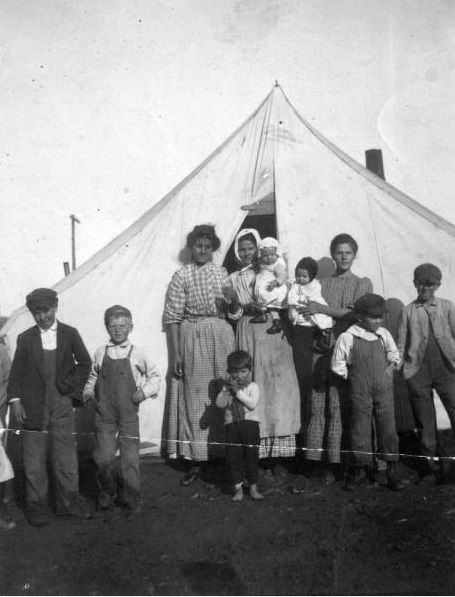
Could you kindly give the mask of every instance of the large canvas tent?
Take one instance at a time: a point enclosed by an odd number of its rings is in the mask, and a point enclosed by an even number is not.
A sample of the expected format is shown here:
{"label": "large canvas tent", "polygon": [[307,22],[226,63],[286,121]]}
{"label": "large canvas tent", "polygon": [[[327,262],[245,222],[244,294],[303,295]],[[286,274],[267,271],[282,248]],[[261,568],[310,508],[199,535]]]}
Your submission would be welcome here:
{"label": "large canvas tent", "polygon": [[[59,317],[79,329],[90,352],[104,340],[103,313],[106,307],[118,302],[132,309],[135,327],[133,340],[148,349],[156,360],[164,377],[159,401],[145,401],[140,407],[141,439],[159,448],[162,435],[162,422],[166,390],[164,380],[168,365],[166,335],[162,326],[162,313],[167,286],[174,271],[180,266],[187,233],[198,223],[214,223],[222,243],[217,259],[222,261],[247,213],[243,207],[262,201],[274,206],[277,234],[284,249],[291,273],[300,256],[311,255],[317,259],[328,257],[329,240],[337,233],[348,232],[359,241],[360,251],[355,266],[355,273],[371,277],[376,292],[406,303],[413,299],[412,270],[419,262],[436,262],[444,272],[444,296],[455,297],[455,266],[451,256],[455,254],[455,226],[433,213],[356,162],[323,136],[297,112],[277,84],[256,110],[229,138],[175,188],[121,234],[54,287],[59,295]],[[1,331],[10,350],[14,351],[16,335],[34,323],[30,315],[23,306],[13,313]]]}

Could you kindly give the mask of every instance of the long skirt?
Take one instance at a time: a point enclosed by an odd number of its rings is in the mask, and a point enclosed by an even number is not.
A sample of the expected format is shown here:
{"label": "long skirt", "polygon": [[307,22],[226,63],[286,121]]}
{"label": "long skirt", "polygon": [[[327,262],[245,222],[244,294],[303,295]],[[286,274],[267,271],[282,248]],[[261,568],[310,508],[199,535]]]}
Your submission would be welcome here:
{"label": "long skirt", "polygon": [[268,313],[268,321],[264,323],[250,323],[251,317],[245,315],[239,321],[237,327],[237,348],[248,352],[253,357],[253,379],[258,384],[260,392],[259,407],[260,435],[261,439],[259,457],[263,458],[274,457],[290,457],[296,455],[296,434],[300,433],[301,428],[300,417],[300,396],[298,382],[293,362],[293,353],[287,337],[284,333],[274,334],[267,334],[266,330],[271,327],[272,321]]}
{"label": "long skirt", "polygon": [[314,362],[314,386],[311,398],[311,412],[310,419],[306,433],[306,459],[318,461],[323,460],[333,463],[341,462],[342,447],[348,447],[346,433],[348,429],[348,407],[347,402],[349,383],[330,372],[330,361],[331,355],[315,355]]}
{"label": "long skirt", "polygon": [[227,357],[235,348],[234,334],[230,325],[224,319],[212,318],[202,318],[194,322],[183,320],[180,329],[180,340],[183,363],[183,380],[172,379],[171,386],[169,410],[169,430],[167,450],[170,457],[182,456],[190,460],[203,461],[224,455],[224,412],[216,406],[215,401],[223,380],[226,375]]}

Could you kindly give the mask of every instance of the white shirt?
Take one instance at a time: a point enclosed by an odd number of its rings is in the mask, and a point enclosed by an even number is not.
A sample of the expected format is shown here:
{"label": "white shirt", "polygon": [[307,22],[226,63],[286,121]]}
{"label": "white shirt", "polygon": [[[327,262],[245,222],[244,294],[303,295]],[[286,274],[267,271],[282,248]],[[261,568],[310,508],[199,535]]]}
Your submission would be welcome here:
{"label": "white shirt", "polygon": [[58,322],[59,321],[55,320],[51,327],[46,330],[44,330],[38,326],[41,336],[42,346],[44,350],[56,350],[57,346],[57,330]]}
{"label": "white shirt", "polygon": [[300,305],[305,305],[310,301],[314,301],[327,306],[327,303],[322,296],[320,280],[314,279],[305,285],[293,283],[289,292],[287,301],[289,306],[289,315],[290,319],[294,325],[307,326],[311,327],[316,326],[322,329],[328,329],[333,327],[333,321],[330,316],[321,313],[309,316],[306,316],[295,308]]}
{"label": "white shirt", "polygon": [[340,335],[335,345],[331,361],[331,370],[347,380],[348,374],[348,367],[351,363],[351,352],[353,345],[355,336],[368,341],[376,341],[378,337],[382,340],[388,363],[395,363],[398,367],[400,363],[400,359],[399,352],[394,340],[389,331],[385,328],[381,327],[374,333],[367,330],[356,324],[351,326],[348,330]]}
{"label": "white shirt", "polygon": [[[247,387],[237,390],[236,397],[245,407],[245,420],[259,421],[258,407],[259,399],[259,386],[254,382],[250,382]],[[216,399],[216,406],[225,410],[225,424],[232,423],[234,419],[232,413],[232,404],[234,399],[230,392],[227,388],[223,388],[219,393]]]}
{"label": "white shirt", "polygon": [[160,375],[157,367],[155,363],[145,351],[140,347],[132,344],[129,339],[118,346],[110,341],[96,350],[94,355],[91,373],[85,386],[83,391],[93,395],[95,386],[107,348],[107,353],[110,358],[117,359],[127,358],[130,348],[133,347],[130,357],[131,368],[133,376],[137,389],[142,389],[146,398],[154,396],[155,398],[158,393],[160,385]]}

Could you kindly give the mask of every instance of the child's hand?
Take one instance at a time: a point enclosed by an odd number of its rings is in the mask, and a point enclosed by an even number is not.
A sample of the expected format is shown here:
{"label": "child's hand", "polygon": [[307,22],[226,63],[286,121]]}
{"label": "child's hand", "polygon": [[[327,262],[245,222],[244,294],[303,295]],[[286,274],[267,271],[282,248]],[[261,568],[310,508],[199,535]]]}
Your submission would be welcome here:
{"label": "child's hand", "polygon": [[235,394],[237,393],[240,388],[238,383],[237,381],[233,379],[229,379],[226,383],[227,386],[229,390]]}
{"label": "child's hand", "polygon": [[389,377],[393,377],[393,374],[396,369],[396,364],[394,363],[389,363],[386,368],[386,375]]}
{"label": "child's hand", "polygon": [[144,400],[145,400],[145,395],[142,389],[137,389],[132,396],[132,401],[134,404],[138,404]]}
{"label": "child's hand", "polygon": [[95,396],[93,392],[88,391],[84,391],[82,394],[82,398],[83,406],[85,409],[91,401],[94,400]]}
{"label": "child's hand", "polygon": [[22,425],[27,417],[24,408],[23,408],[20,400],[16,400],[11,403],[11,411],[16,421],[21,425]]}
{"label": "child's hand", "polygon": [[277,280],[273,280],[267,285],[266,290],[269,292],[280,286],[279,282]]}

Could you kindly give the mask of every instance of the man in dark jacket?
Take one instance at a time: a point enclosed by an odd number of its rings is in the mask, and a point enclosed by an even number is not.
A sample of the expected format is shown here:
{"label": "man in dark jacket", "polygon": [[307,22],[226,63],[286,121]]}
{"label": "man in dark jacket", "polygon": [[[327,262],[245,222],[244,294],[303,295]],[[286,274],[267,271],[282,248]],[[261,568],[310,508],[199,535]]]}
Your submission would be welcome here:
{"label": "man in dark jacket", "polygon": [[47,503],[48,481],[46,466],[47,439],[49,435],[56,494],[56,514],[89,517],[89,510],[79,494],[79,484],[73,401],[79,399],[91,368],[91,359],[77,330],[56,320],[58,301],[56,291],[40,287],[26,296],[26,304],[37,324],[19,335],[11,369],[8,387],[8,398],[13,415],[22,428],[22,447],[26,486],[26,512],[29,522],[36,527],[49,523]]}

